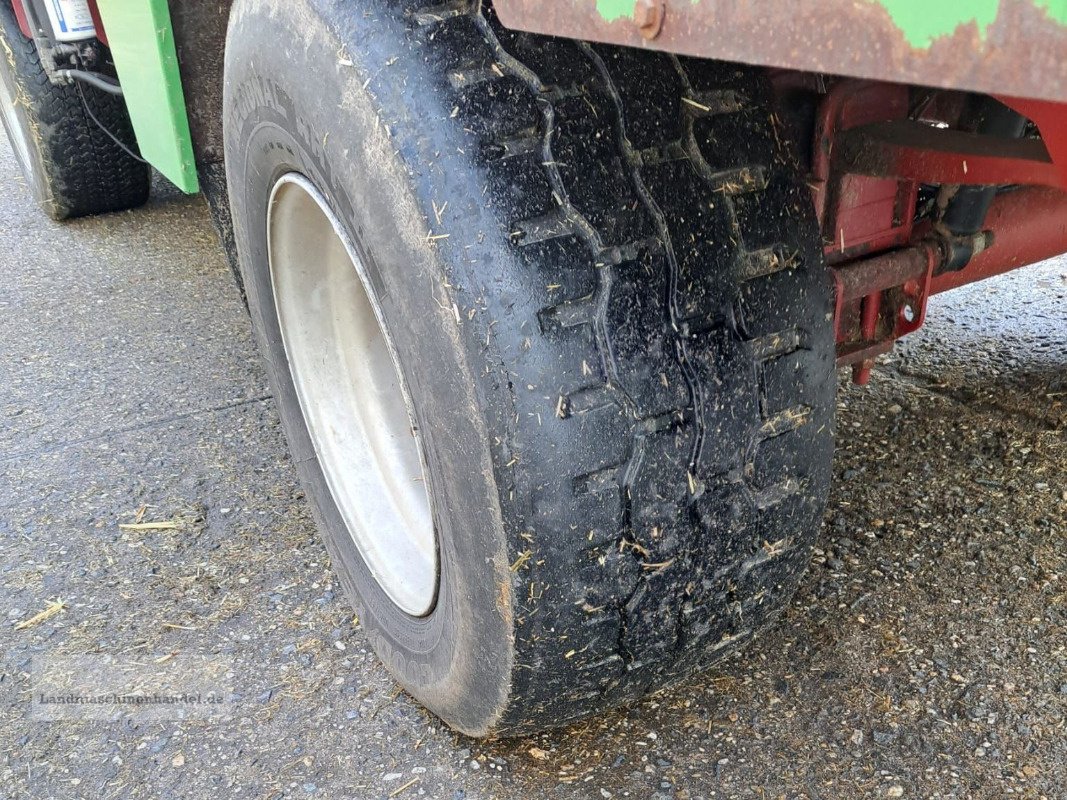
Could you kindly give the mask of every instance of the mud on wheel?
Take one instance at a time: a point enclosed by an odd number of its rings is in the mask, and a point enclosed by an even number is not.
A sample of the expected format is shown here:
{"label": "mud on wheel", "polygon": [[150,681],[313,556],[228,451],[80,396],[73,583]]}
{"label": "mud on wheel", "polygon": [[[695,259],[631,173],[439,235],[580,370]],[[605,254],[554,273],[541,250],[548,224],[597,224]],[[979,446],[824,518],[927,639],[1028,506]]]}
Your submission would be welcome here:
{"label": "mud on wheel", "polygon": [[290,445],[335,564],[378,654],[408,690],[455,728],[474,735],[530,733],[635,699],[712,663],[749,640],[784,606],[806,565],[828,489],[834,387],[830,292],[812,212],[760,73],[727,65],[531,36],[501,29],[488,5],[237,0],[227,48],[225,113],[228,174],[242,273]]}

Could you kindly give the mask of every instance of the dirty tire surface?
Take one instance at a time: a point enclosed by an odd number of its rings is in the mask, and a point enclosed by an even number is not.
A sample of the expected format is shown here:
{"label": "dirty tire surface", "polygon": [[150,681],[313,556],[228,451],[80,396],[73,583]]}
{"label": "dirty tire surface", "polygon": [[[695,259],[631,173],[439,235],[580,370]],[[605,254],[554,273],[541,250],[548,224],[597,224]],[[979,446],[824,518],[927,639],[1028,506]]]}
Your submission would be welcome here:
{"label": "dirty tire surface", "polygon": [[[0,77],[14,101],[15,117],[28,151],[24,156],[14,147],[24,175],[42,209],[55,220],[123,210],[143,205],[148,197],[150,182],[149,167],[126,153],[91,117],[90,113],[113,135],[135,152],[135,139],[124,100],[87,86],[52,84],[42,65],[34,43],[22,35],[10,3],[1,3],[0,8]],[[106,50],[101,49],[102,68],[109,69]],[[20,133],[8,131],[12,143]]]}
{"label": "dirty tire surface", "polygon": [[[236,4],[228,56],[226,122],[232,200],[246,286],[289,438],[340,575],[380,656],[409,690],[452,725],[468,733],[519,734],[559,725],[638,698],[711,664],[750,640],[784,606],[809,560],[829,486],[835,389],[830,290],[809,198],[799,180],[760,74],[740,67],[513,33],[458,2],[427,8],[412,4],[304,2],[282,10],[251,0]],[[441,542],[441,597],[430,618],[412,621],[383,607],[336,515],[306,445],[266,295],[262,222],[271,176],[302,170],[330,197],[377,279],[427,450]],[[477,424],[465,417],[441,364],[468,375]],[[248,55],[274,35],[278,55],[252,63]],[[473,427],[486,435],[467,453],[460,445]],[[371,188],[401,175],[395,198]],[[343,101],[324,110],[317,98],[336,91]],[[484,541],[465,530],[492,521]]]}

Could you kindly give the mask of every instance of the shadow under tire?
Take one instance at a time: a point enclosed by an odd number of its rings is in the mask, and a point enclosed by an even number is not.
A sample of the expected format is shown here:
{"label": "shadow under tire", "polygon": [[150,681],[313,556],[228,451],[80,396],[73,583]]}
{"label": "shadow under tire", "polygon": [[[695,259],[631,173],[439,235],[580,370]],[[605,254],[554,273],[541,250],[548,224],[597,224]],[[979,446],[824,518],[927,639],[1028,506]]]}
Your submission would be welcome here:
{"label": "shadow under tire", "polygon": [[[108,135],[108,131],[135,152],[135,138],[123,98],[86,86],[52,84],[42,65],[34,42],[21,33],[10,2],[0,2],[0,103],[6,107],[0,115],[20,167],[38,205],[54,221],[139,207],[147,201],[150,187],[149,166],[129,155]],[[97,42],[102,69],[107,69],[108,51]]]}
{"label": "shadow under tire", "polygon": [[[406,689],[454,728],[471,735],[531,734],[637,699],[710,665],[750,640],[785,606],[808,562],[829,488],[835,388],[831,291],[810,199],[779,128],[764,76],[748,68],[507,32],[489,7],[405,3],[236,0],[230,21],[224,103],[227,174],[241,272],[290,448],[334,564],[377,654]],[[393,602],[348,528],[326,475],[290,369],[271,273],[268,221],[278,184],[295,179],[310,188],[335,218],[389,339],[421,448],[437,547],[437,592],[428,613],[409,614]]]}

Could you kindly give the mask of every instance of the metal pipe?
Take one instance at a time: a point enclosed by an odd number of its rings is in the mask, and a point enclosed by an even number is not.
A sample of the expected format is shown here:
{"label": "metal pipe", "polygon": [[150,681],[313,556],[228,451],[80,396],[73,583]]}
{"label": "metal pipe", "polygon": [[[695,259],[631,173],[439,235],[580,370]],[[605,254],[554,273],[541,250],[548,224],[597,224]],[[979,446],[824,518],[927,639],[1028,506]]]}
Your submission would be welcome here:
{"label": "metal pipe", "polygon": [[922,278],[926,275],[929,265],[931,245],[924,243],[919,245],[900,249],[862,260],[850,262],[836,267],[840,295],[843,301],[854,301],[904,284],[908,281]]}
{"label": "metal pipe", "polygon": [[119,96],[123,96],[123,91],[118,82],[106,75],[82,70],[64,69],[55,71],[55,77],[71,81],[79,80],[105,92]]}
{"label": "metal pipe", "polygon": [[1067,253],[1067,192],[1043,187],[1030,187],[1000,194],[994,199],[983,227],[993,232],[994,242],[984,251],[976,255],[963,270],[934,275],[930,293],[939,293]]}
{"label": "metal pipe", "polygon": [[937,265],[944,262],[945,252],[933,239],[919,244],[836,266],[838,290],[843,301],[855,301],[871,294],[904,285],[907,281],[922,278],[928,270],[931,258],[936,259],[930,294],[939,293],[1067,253],[1067,192],[1044,187],[1029,187],[996,195],[986,217],[984,228],[992,233],[993,243],[976,255],[963,270],[937,274]]}
{"label": "metal pipe", "polygon": [[[941,265],[940,270],[957,271],[965,267],[977,253],[975,238],[984,229],[988,213],[996,194],[996,186],[964,186],[956,187],[945,207],[940,223],[954,237],[948,259]],[[1004,139],[1018,139],[1024,134],[1027,121],[1025,117],[991,97],[978,96],[971,99],[963,113],[960,123],[961,130]],[[948,191],[948,187],[943,187],[942,192]]]}

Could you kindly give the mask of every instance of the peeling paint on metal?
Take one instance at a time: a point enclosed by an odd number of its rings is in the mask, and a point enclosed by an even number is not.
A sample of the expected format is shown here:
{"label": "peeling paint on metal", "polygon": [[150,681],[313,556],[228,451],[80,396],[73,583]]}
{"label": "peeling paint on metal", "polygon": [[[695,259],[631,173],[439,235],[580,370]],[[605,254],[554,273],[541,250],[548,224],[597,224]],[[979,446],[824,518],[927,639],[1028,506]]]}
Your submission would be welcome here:
{"label": "peeling paint on metal", "polygon": [[[911,46],[920,49],[927,49],[939,38],[952,35],[961,27],[974,24],[982,39],[1000,12],[1002,4],[1029,2],[1046,13],[1052,21],[1067,25],[1067,0],[932,0],[866,0],[884,8]],[[634,4],[631,0],[596,0],[596,11],[606,23],[632,16]],[[692,5],[708,4],[708,0],[690,0]]]}
{"label": "peeling paint on metal", "polygon": [[972,24],[976,26],[980,38],[984,39],[989,28],[1000,13],[1002,4],[1029,2],[1046,13],[1052,20],[1067,25],[1067,0],[934,0],[868,0],[883,7],[912,47],[927,49],[939,38],[952,35],[961,27]]}
{"label": "peeling paint on metal", "polygon": [[663,28],[653,42],[644,37],[634,19],[635,0],[495,0],[495,9],[505,26],[527,31],[764,66],[1063,102],[1067,102],[1067,63],[1061,55],[1067,51],[1067,0],[794,0],[662,0],[668,8]]}
{"label": "peeling paint on metal", "polygon": [[[610,22],[631,16],[634,10],[634,3],[629,0],[596,0],[597,11],[605,21]],[[694,2],[699,2],[699,0],[694,0]]]}

